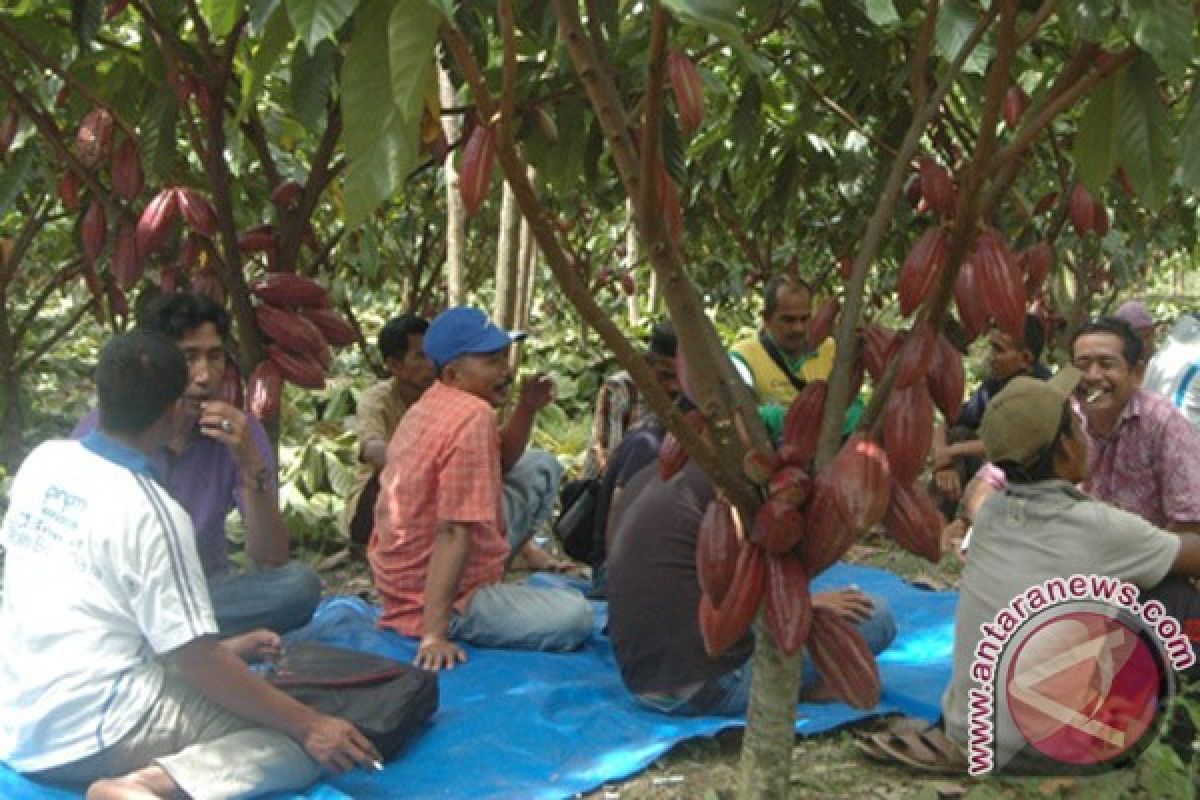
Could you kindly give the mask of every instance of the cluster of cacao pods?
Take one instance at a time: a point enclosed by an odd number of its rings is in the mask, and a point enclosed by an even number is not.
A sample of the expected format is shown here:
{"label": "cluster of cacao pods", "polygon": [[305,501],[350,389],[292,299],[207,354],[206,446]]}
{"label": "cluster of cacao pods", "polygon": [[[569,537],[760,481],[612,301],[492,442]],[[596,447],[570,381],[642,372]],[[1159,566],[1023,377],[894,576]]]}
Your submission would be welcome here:
{"label": "cluster of cacao pods", "polygon": [[327,290],[317,282],[307,277],[288,272],[268,273],[250,285],[250,291],[260,302],[255,311],[255,323],[270,342],[267,346],[268,358],[257,366],[251,376],[246,398],[248,410],[259,418],[269,418],[278,412],[283,380],[305,388],[323,389],[331,359],[330,346],[346,346],[357,340],[357,333],[347,320],[331,307]]}
{"label": "cluster of cacao pods", "polygon": [[[699,527],[696,557],[702,597],[697,616],[707,652],[716,656],[744,638],[760,605],[764,605],[764,619],[774,641],[785,653],[793,654],[806,645],[827,686],[843,701],[860,709],[877,705],[881,690],[878,670],[867,643],[853,626],[833,612],[813,606],[809,581],[844,555],[857,537],[883,521],[890,536],[903,547],[935,562],[940,556],[941,517],[926,491],[892,469],[894,448],[902,461],[908,454],[897,448],[912,446],[893,442],[886,449],[862,433],[851,436],[830,463],[813,477],[812,469],[827,392],[826,382],[814,381],[799,392],[787,412],[779,451],[749,450],[742,465],[746,476],[766,494],[751,526],[744,525],[737,510],[720,495],[709,504]],[[680,463],[677,443],[664,443],[659,468]],[[923,382],[914,382],[915,391],[929,401],[929,393]]]}

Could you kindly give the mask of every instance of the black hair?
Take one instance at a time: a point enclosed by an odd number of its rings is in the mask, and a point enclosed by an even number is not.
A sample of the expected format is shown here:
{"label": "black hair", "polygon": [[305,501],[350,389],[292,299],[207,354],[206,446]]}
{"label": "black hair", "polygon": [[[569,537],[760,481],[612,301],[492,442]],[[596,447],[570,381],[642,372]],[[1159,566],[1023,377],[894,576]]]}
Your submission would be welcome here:
{"label": "black hair", "polygon": [[1071,415],[1075,413],[1069,401],[1064,401],[1059,426],[1052,441],[1038,452],[1035,458],[1030,462],[1022,464],[1009,460],[997,462],[996,466],[1002,470],[1010,483],[1032,483],[1056,478],[1053,460],[1061,439],[1071,434]]}
{"label": "black hair", "polygon": [[811,299],[813,295],[813,287],[806,281],[793,273],[783,273],[772,276],[766,283],[764,289],[764,317],[769,317],[773,315],[778,305],[778,297],[780,290],[786,287],[790,289],[802,289],[806,291]]}
{"label": "black hair", "polygon": [[408,349],[408,337],[412,335],[424,335],[429,327],[429,322],[420,316],[413,314],[406,314],[391,319],[384,325],[379,334],[378,341],[379,348],[384,358],[388,359],[392,358],[403,359]]}
{"label": "black hair", "polygon": [[139,321],[141,328],[159,332],[176,341],[205,323],[213,323],[223,343],[228,340],[231,326],[230,314],[223,307],[206,295],[180,292],[160,296],[150,303]]}
{"label": "black hair", "polygon": [[1033,362],[1038,362],[1044,349],[1045,337],[1045,329],[1041,319],[1032,314],[1026,314],[1024,328],[1024,349],[1031,353]]}
{"label": "black hair", "polygon": [[1104,316],[1092,320],[1086,323],[1077,330],[1071,338],[1070,351],[1073,359],[1075,342],[1082,336],[1087,334],[1104,333],[1118,336],[1122,341],[1122,353],[1127,365],[1132,368],[1141,361],[1143,353],[1143,342],[1133,329],[1125,320],[1111,316]]}
{"label": "black hair", "polygon": [[651,355],[666,358],[675,358],[677,351],[677,338],[673,324],[668,318],[653,324],[649,340],[648,351]]}
{"label": "black hair", "polygon": [[115,335],[103,348],[95,372],[98,401],[100,429],[107,433],[124,434],[139,434],[152,426],[183,393],[188,383],[188,370],[185,356],[173,340],[161,332],[139,329],[129,333]]}

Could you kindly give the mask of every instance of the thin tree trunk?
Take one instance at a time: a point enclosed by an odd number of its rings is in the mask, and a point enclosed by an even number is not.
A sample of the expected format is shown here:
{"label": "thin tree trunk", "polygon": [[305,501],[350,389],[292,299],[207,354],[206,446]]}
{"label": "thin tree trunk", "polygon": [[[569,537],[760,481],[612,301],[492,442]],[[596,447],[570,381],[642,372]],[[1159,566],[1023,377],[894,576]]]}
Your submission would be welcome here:
{"label": "thin tree trunk", "polygon": [[[635,269],[639,261],[639,238],[635,223],[635,211],[632,199],[628,199],[626,205],[627,212],[626,225],[626,271],[636,279]],[[627,296],[626,300],[628,317],[631,325],[638,325],[641,320],[641,313],[639,301],[640,291],[635,291]]]}
{"label": "thin tree trunk", "polygon": [[497,324],[505,329],[511,327],[514,321],[517,291],[517,273],[520,230],[522,219],[510,186],[506,181],[503,186],[502,203],[495,269],[495,298],[493,310],[493,316]]}
{"label": "thin tree trunk", "polygon": [[531,231],[527,221],[522,219],[520,229],[517,266],[516,309],[514,316],[514,326],[520,329],[524,329],[528,326],[530,301],[532,294],[534,249]]}
{"label": "thin tree trunk", "polygon": [[[465,264],[463,260],[466,216],[460,193],[458,174],[452,150],[447,155],[444,164],[447,212],[446,225],[446,266],[447,304],[452,307],[466,302]],[[437,67],[438,74],[440,102],[443,108],[457,105],[457,94],[447,72],[439,63]],[[442,115],[441,121],[446,141],[451,144],[457,142],[461,134],[460,119],[455,115]]]}

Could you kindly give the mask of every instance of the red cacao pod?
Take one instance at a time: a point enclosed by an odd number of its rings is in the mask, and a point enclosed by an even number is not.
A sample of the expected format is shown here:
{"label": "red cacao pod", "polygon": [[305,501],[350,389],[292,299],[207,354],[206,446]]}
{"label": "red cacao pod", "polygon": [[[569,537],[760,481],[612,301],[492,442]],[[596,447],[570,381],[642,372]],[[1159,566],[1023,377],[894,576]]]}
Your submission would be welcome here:
{"label": "red cacao pod", "polygon": [[126,138],[113,154],[111,169],[113,190],[126,201],[133,201],[144,190],[144,176],[137,142],[131,138]]}
{"label": "red cacao pod", "polygon": [[862,635],[846,620],[833,610],[818,606],[813,608],[811,625],[807,642],[808,651],[827,688],[836,696],[852,707],[865,710],[873,708],[878,704],[881,693],[880,677],[875,659]]}
{"label": "red cacao pod", "polygon": [[129,314],[129,308],[128,299],[124,291],[114,284],[107,284],[105,288],[107,298],[110,311],[114,318],[126,318]]}
{"label": "red cacao pod", "polygon": [[827,467],[831,484],[837,493],[838,502],[846,523],[857,533],[866,532],[884,517],[890,497],[890,472],[886,452],[876,443],[860,432],[850,437]]}
{"label": "red cacao pod", "polygon": [[79,194],[80,185],[80,181],[77,175],[73,171],[69,170],[62,177],[58,184],[58,193],[63,205],[67,210],[76,211],[80,209],[81,205]]}
{"label": "red cacao pod", "polygon": [[107,221],[104,209],[98,199],[93,199],[82,219],[80,231],[83,247],[83,253],[86,260],[95,262],[102,250],[107,236]]}
{"label": "red cacao pod", "polygon": [[239,235],[238,242],[240,252],[247,255],[261,252],[270,253],[278,249],[278,239],[274,227],[268,224],[255,226],[244,231]]}
{"label": "red cacao pod", "polygon": [[163,247],[172,230],[172,224],[179,214],[178,198],[174,190],[168,188],[159,192],[144,209],[137,224],[136,237],[138,257],[143,260]]}
{"label": "red cacao pod", "polygon": [[[702,596],[700,615],[701,632],[704,639],[706,652],[711,656],[718,656],[745,637],[762,600],[765,589],[766,569],[766,556],[762,548],[746,545],[741,548],[733,580],[720,606],[713,606],[707,596]],[[706,604],[710,613],[705,613]]]}
{"label": "red cacao pod", "polygon": [[897,483],[893,485],[892,501],[884,520],[884,526],[889,537],[906,550],[935,564],[941,559],[941,533],[943,522],[942,517],[932,499],[924,488],[915,484],[903,484]]}
{"label": "red cacao pod", "polygon": [[303,192],[304,186],[295,180],[290,180],[281,183],[275,187],[270,196],[271,203],[280,208],[286,208],[291,206],[298,201]]}
{"label": "red cacao pod", "polygon": [[692,136],[703,121],[705,106],[703,81],[695,65],[684,53],[673,52],[668,55],[667,62],[668,75],[677,103],[681,127],[686,136]]}
{"label": "red cacao pod", "polygon": [[1017,342],[1023,341],[1027,302],[1024,285],[1024,276],[1016,259],[1004,238],[994,229],[986,228],[977,235],[975,250],[970,259],[980,267],[984,293],[984,302],[989,314],[996,322],[997,326]]}
{"label": "red cacao pod", "polygon": [[717,606],[722,603],[732,582],[740,550],[743,545],[738,530],[737,512],[729,502],[722,498],[714,498],[708,505],[699,527],[696,552],[698,579],[703,593]]}
{"label": "red cacao pod", "polygon": [[340,347],[354,344],[358,339],[357,333],[351,325],[340,313],[329,308],[301,308],[300,313],[317,327],[330,345]]}
{"label": "red cacao pod", "polygon": [[792,505],[798,508],[803,506],[811,493],[812,487],[812,480],[807,471],[799,466],[784,465],[774,474],[768,486],[768,493],[769,497]]}
{"label": "red cacao pod", "polygon": [[768,629],[777,646],[787,655],[795,654],[808,638],[812,617],[812,607],[809,580],[799,560],[790,555],[769,555],[767,565],[765,616]]}
{"label": "red cacao pod", "polygon": [[918,382],[909,387],[894,390],[889,397],[885,408],[883,422],[883,441],[892,475],[896,480],[905,485],[910,484],[918,478],[923,468],[932,442],[933,422],[933,404],[924,380]]}
{"label": "red cacao pod", "polygon": [[252,373],[247,392],[248,408],[255,417],[266,420],[277,415],[280,406],[283,376],[278,366],[268,358],[260,363]]}
{"label": "red cacao pod", "polygon": [[927,319],[918,321],[905,336],[896,353],[897,366],[895,384],[896,388],[905,388],[921,381],[926,376],[936,345],[937,333]]}
{"label": "red cacao pod", "polygon": [[870,323],[863,331],[863,362],[872,379],[878,382],[889,363],[896,353],[900,342],[896,332],[877,323]]}
{"label": "red cacao pod", "polygon": [[1035,216],[1039,215],[1048,211],[1056,205],[1059,195],[1057,192],[1050,192],[1043,195],[1035,204],[1031,213]]}
{"label": "red cacao pod", "polygon": [[268,344],[266,349],[270,360],[275,363],[284,379],[302,388],[323,389],[325,385],[325,371],[318,362],[309,356],[290,353],[274,344]]}
{"label": "red cacao pod", "polygon": [[921,193],[928,206],[936,215],[947,218],[953,217],[957,198],[957,188],[949,171],[930,158],[926,157],[919,160],[919,176]]}
{"label": "red cacao pod", "polygon": [[926,381],[931,397],[949,425],[955,424],[959,418],[965,385],[965,378],[961,355],[944,335],[939,334]]}
{"label": "red cacao pod", "polygon": [[749,537],[750,541],[771,553],[786,553],[798,544],[804,536],[804,516],[795,504],[776,498],[770,498],[759,507]]}
{"label": "red cacao pod", "polygon": [[1090,194],[1082,183],[1077,183],[1070,198],[1069,209],[1069,217],[1080,239],[1096,229],[1094,217],[1095,205]]}
{"label": "red cacao pod", "polygon": [[119,287],[127,291],[133,287],[141,277],[144,269],[143,263],[137,256],[135,227],[125,222],[119,229],[112,257],[112,267],[114,279]]}
{"label": "red cacao pod", "polygon": [[658,454],[659,474],[662,481],[668,481],[676,475],[686,464],[688,460],[688,453],[672,433],[668,431],[661,443]]}
{"label": "red cacao pod", "polygon": [[787,454],[788,463],[801,467],[806,467],[815,455],[820,433],[820,426],[823,415],[828,388],[827,381],[811,381],[796,396],[789,407],[783,426],[782,441],[785,448],[789,448]]}
{"label": "red cacao pod", "polygon": [[270,273],[255,281],[249,287],[252,294],[270,305],[285,307],[327,307],[329,303],[328,292],[324,287],[310,278],[292,273]]}
{"label": "red cacao pod", "polygon": [[815,577],[839,559],[857,538],[857,532],[844,522],[844,516],[839,506],[838,494],[826,470],[816,476],[805,516],[805,535],[794,552],[803,565],[807,575]]}
{"label": "red cacao pod", "polygon": [[274,342],[289,352],[307,355],[318,361],[323,367],[327,367],[330,359],[328,344],[316,326],[309,320],[292,311],[267,304],[262,304],[255,310],[255,321],[261,331]]}
{"label": "red cacao pod", "polygon": [[925,231],[910,250],[903,265],[898,284],[898,292],[900,311],[906,316],[912,313],[924,300],[937,282],[944,267],[948,241],[945,229],[938,224]]}
{"label": "red cacao pod", "polygon": [[95,168],[111,154],[114,122],[111,112],[102,107],[95,107],[82,120],[76,136],[76,151],[81,164],[90,169]]}
{"label": "red cacao pod", "polygon": [[218,224],[216,214],[209,200],[197,190],[192,188],[178,188],[177,193],[177,201],[184,220],[193,231],[203,236],[211,238],[216,234]]}
{"label": "red cacao pod", "polygon": [[106,310],[106,294],[104,290],[104,286],[99,277],[92,262],[84,260],[82,270],[82,274],[86,288],[92,296],[93,312],[98,322],[102,325],[108,324],[108,316]]}
{"label": "red cacao pod", "polygon": [[1054,261],[1054,249],[1048,242],[1041,242],[1022,251],[1018,256],[1018,264],[1024,274],[1026,292],[1031,297],[1037,295],[1053,267]]}
{"label": "red cacao pod", "polygon": [[1008,89],[1003,100],[1002,113],[1007,126],[1015,130],[1028,104],[1029,98],[1020,86],[1014,85]]}
{"label": "red cacao pod", "polygon": [[475,215],[481,207],[489,187],[494,163],[496,132],[488,125],[476,125],[465,146],[460,167],[460,190],[465,209],[469,217]]}
{"label": "red cacao pod", "polygon": [[811,317],[808,328],[808,341],[812,347],[819,347],[832,333],[841,306],[837,299],[831,297],[824,302]]}
{"label": "red cacao pod", "polygon": [[969,340],[973,340],[988,329],[988,313],[985,304],[982,268],[972,257],[963,262],[955,283],[955,298],[961,324],[964,332]]}

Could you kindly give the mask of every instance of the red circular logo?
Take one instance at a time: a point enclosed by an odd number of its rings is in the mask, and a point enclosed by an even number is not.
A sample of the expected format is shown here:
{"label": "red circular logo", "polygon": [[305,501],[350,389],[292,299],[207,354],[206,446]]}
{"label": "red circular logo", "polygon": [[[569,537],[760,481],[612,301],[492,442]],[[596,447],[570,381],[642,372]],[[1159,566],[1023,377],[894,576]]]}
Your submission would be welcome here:
{"label": "red circular logo", "polygon": [[1022,641],[1009,664],[1005,687],[1012,719],[1027,742],[1039,752],[1060,762],[1079,765],[1099,764],[1119,757],[1136,746],[1153,723],[1159,708],[1162,675],[1160,663],[1150,643],[1123,622],[1098,612],[1077,611],[1061,614],[1039,625]]}

